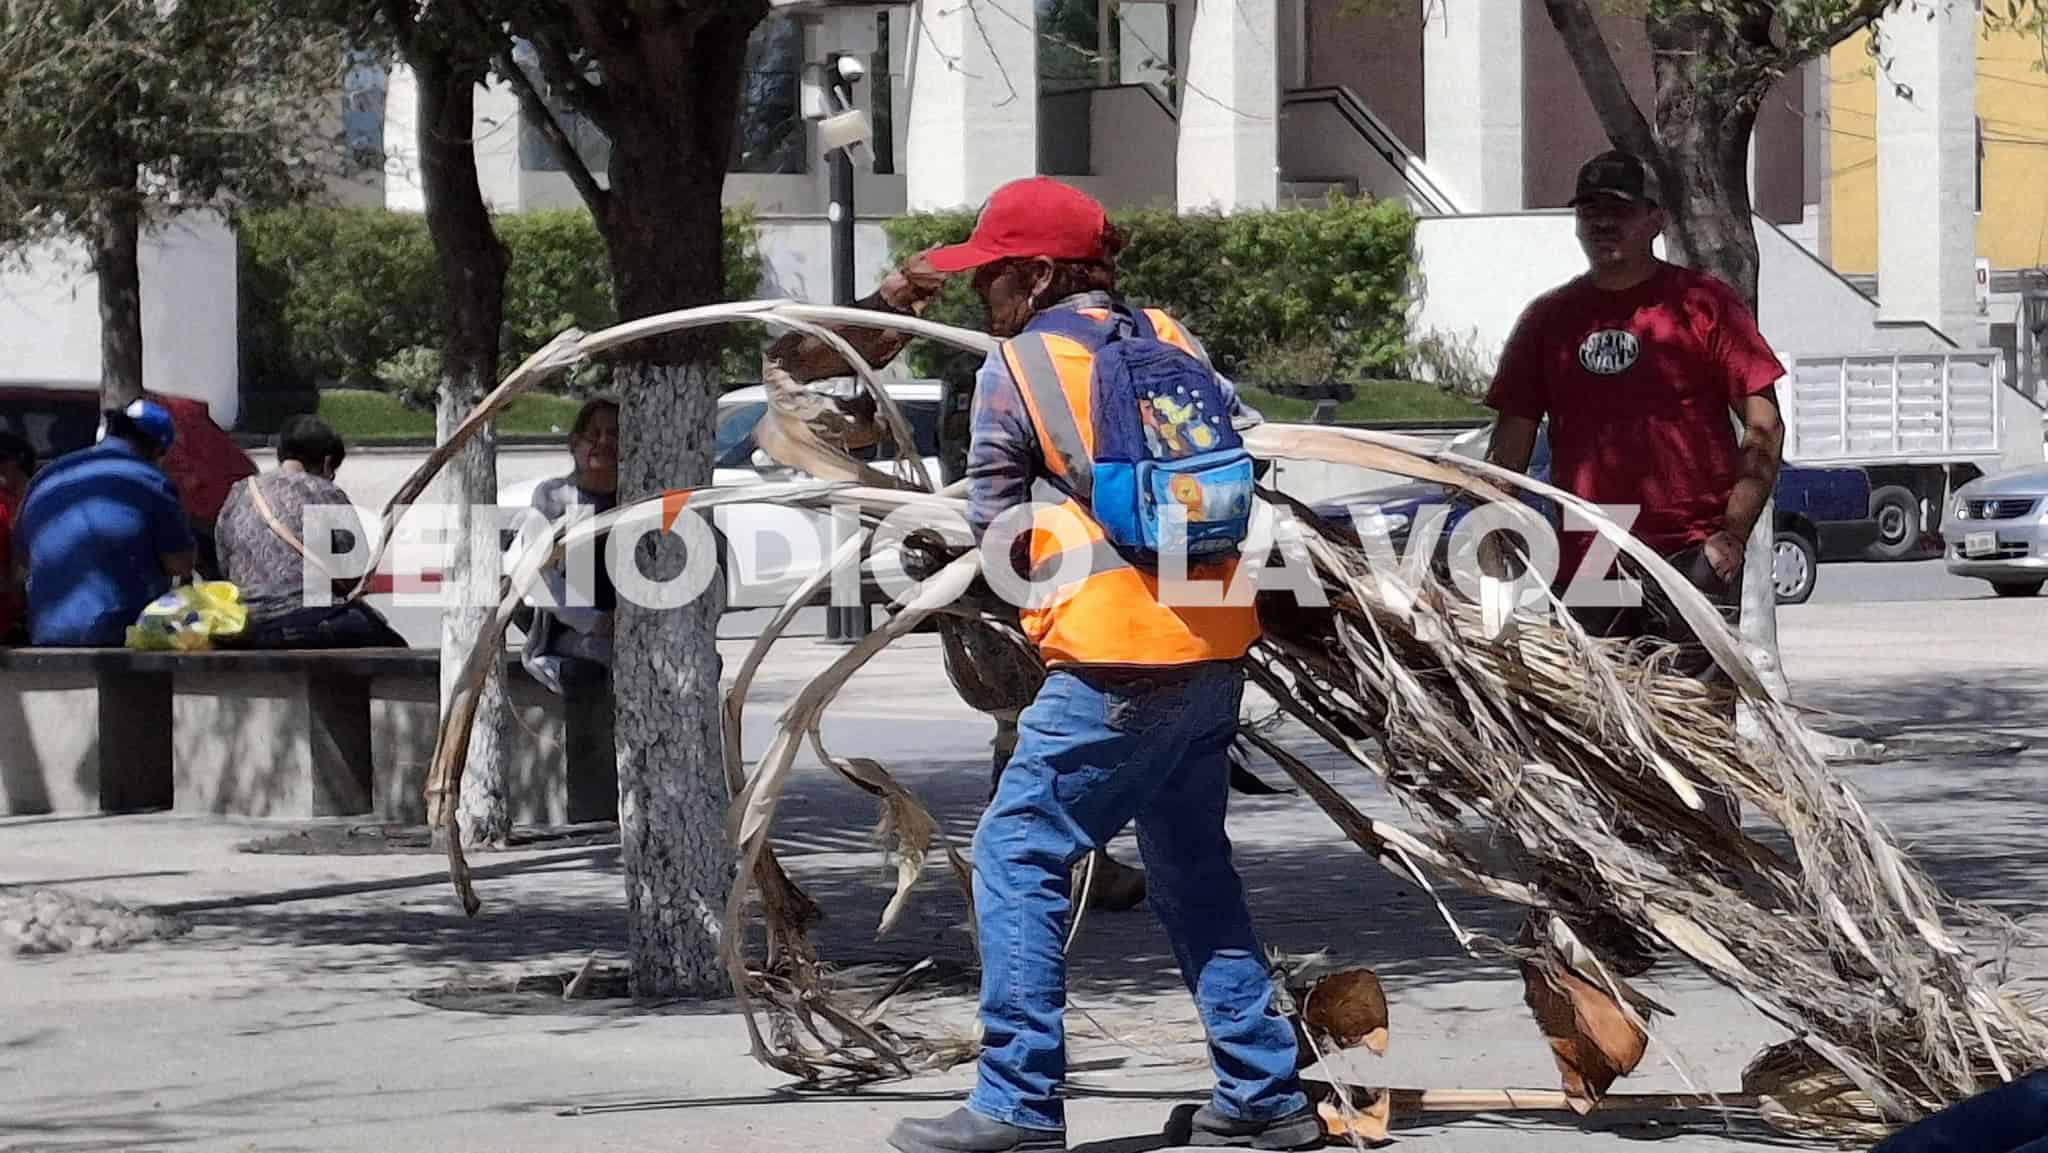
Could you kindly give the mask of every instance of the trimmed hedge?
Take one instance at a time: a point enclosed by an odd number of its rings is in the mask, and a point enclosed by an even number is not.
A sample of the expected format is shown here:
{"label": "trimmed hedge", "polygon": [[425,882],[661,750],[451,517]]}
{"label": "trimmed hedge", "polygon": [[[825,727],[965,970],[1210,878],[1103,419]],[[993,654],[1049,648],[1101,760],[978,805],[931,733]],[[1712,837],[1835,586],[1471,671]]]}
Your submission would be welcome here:
{"label": "trimmed hedge", "polygon": [[[305,208],[253,214],[243,219],[239,235],[241,384],[257,412],[280,406],[262,400],[309,395],[317,387],[336,384],[379,387],[378,368],[412,349],[439,349],[441,316],[438,273],[425,218],[416,214],[370,209]],[[567,209],[499,216],[495,223],[509,256],[501,355],[508,370],[566,327],[601,328],[616,322],[604,244],[587,212]],[[725,232],[726,297],[748,299],[759,286],[762,268],[752,216],[744,211],[727,211]]]}
{"label": "trimmed hedge", "polygon": [[[1221,216],[1150,211],[1114,215],[1128,242],[1119,260],[1122,290],[1136,303],[1169,309],[1197,331],[1219,365],[1246,383],[1291,388],[1399,374],[1407,362],[1407,314],[1414,274],[1415,218],[1397,202],[1338,200],[1326,208]],[[241,374],[245,425],[260,429],[317,406],[320,386],[390,387],[380,370],[439,347],[441,308],[433,250],[423,216],[372,209],[306,208],[249,215],[240,234]],[[604,244],[587,213],[573,210],[503,215],[495,222],[510,255],[501,354],[508,369],[568,326],[597,329],[615,322]],[[743,300],[756,292],[764,268],[750,214],[728,210],[725,231],[726,296]],[[886,226],[897,258],[969,235],[972,213],[902,217]],[[986,317],[964,278],[957,278],[931,312],[934,319],[985,329]],[[735,330],[732,363],[742,377],[752,372],[759,333]],[[939,376],[947,367],[945,350],[924,342],[912,350],[919,373]]]}
{"label": "trimmed hedge", "polygon": [[[1335,199],[1326,208],[1228,215],[1152,211],[1111,214],[1127,243],[1118,261],[1120,289],[1136,304],[1163,308],[1188,323],[1224,372],[1255,375],[1260,362],[1310,348],[1325,351],[1338,378],[1359,379],[1400,370],[1407,363],[1407,315],[1415,269],[1415,218],[1397,202]],[[887,225],[893,255],[899,260],[932,246],[964,240],[972,230],[974,213],[941,213],[900,218]],[[985,312],[962,278],[957,278],[927,315],[940,321],[985,329]],[[937,358],[919,362],[921,372],[939,372]]]}

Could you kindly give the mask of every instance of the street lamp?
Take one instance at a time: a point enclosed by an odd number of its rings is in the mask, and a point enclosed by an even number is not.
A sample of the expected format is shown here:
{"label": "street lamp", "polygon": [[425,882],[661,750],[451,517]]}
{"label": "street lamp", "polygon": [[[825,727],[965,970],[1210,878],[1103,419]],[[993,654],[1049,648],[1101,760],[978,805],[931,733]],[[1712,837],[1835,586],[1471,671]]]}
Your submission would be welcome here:
{"label": "street lamp", "polygon": [[[865,66],[856,55],[835,52],[826,58],[819,110],[819,143],[826,153],[830,177],[828,219],[830,224],[833,304],[846,307],[854,304],[855,226],[855,162],[867,162],[866,147],[872,133],[867,118],[856,106],[853,87],[865,77]],[[827,606],[827,642],[853,643],[870,632],[872,621],[864,599],[852,606]]]}

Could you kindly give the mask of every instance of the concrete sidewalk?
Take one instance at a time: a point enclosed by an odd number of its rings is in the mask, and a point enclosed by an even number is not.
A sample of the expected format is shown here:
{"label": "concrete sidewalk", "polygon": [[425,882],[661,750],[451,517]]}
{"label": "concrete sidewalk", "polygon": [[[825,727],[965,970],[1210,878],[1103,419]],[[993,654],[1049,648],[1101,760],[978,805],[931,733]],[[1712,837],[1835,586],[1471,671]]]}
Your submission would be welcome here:
{"label": "concrete sidewalk", "polygon": [[[638,1010],[616,1001],[470,997],[460,1011],[413,998],[453,981],[570,971],[594,951],[601,963],[623,955],[623,896],[615,845],[515,851],[476,860],[482,915],[462,917],[437,855],[287,856],[236,851],[280,825],[165,816],[0,821],[0,903],[40,888],[174,911],[192,926],[188,936],[118,952],[0,960],[0,1150],[346,1150],[350,1151],[875,1150],[898,1117],[946,1111],[970,1083],[971,1070],[837,1095],[793,1094],[786,1078],[749,1060],[744,1027],[727,1005]],[[1426,899],[1394,882],[1339,837],[1305,799],[1235,798],[1231,829],[1262,930],[1275,947],[1374,966],[1389,987],[1394,1031],[1388,1057],[1354,1059],[1349,1080],[1426,1087],[1555,1087],[1557,1076],[1511,972],[1464,957]],[[1140,913],[1090,917],[1073,958],[1071,1143],[1094,1153],[1152,1151],[1170,1108],[1206,1094],[1199,1030],[1155,922]],[[799,771],[778,826],[785,863],[831,914],[820,937],[835,963],[898,967],[931,955],[946,976],[912,1009],[920,1026],[970,1033],[972,990],[962,902],[937,875],[889,939],[872,932],[892,876],[868,840],[869,803],[811,763]],[[2045,757],[2029,754],[1852,769],[1860,787],[1943,885],[2041,925]],[[930,638],[916,637],[857,679],[825,731],[835,753],[880,756],[963,838],[985,789],[990,726],[951,697]],[[1787,666],[1804,691],[1840,704],[1892,662],[1924,688],[1886,698],[1900,725],[1979,726],[1941,702],[1970,695],[1971,676],[2007,687],[2041,684],[2048,654],[2025,666],[1862,651],[1837,620],[1786,615]],[[1620,1149],[1654,1135],[1671,1151],[1761,1149],[1781,1143],[1768,1132],[1703,1116],[1674,1129],[1626,1120],[1465,1116],[1399,1131],[1400,1147],[1461,1153]],[[1656,1050],[1624,1091],[1735,1086],[1746,1058],[1778,1034],[1733,996],[1680,967],[1654,971],[1647,990],[1679,1012],[1659,1037],[1684,1074]],[[745,735],[750,753],[764,747],[778,703],[842,650],[801,644],[769,663]],[[1318,754],[1337,784],[1373,814],[1398,815],[1365,773]],[[1929,625],[1992,643],[2015,626],[1990,608]],[[1482,902],[1453,897],[1450,908],[1469,927],[1505,931],[1512,915]],[[2023,729],[2048,723],[2036,696]]]}

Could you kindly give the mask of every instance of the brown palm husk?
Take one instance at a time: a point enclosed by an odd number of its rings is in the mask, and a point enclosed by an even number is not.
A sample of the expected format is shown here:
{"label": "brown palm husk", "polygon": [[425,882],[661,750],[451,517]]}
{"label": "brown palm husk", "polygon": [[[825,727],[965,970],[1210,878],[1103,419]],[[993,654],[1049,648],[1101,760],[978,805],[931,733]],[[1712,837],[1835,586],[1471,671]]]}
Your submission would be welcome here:
{"label": "brown palm husk", "polygon": [[[1948,899],[1917,869],[1819,756],[1797,716],[1770,696],[1715,610],[1659,558],[1569,494],[1393,436],[1272,424],[1247,436],[1254,454],[1374,468],[1450,484],[1472,499],[1519,511],[1518,488],[1576,507],[1672,601],[1757,719],[1758,740],[1741,740],[1718,691],[1671,672],[1668,653],[1592,639],[1559,612],[1506,611],[1485,594],[1476,605],[1422,567],[1404,568],[1356,533],[1292,509],[1304,530],[1296,558],[1328,605],[1304,608],[1289,597],[1260,597],[1265,636],[1245,662],[1250,679],[1302,727],[1375,773],[1415,822],[1411,829],[1368,818],[1281,742],[1247,729],[1246,746],[1268,756],[1378,864],[1433,895],[1441,882],[1529,907],[1545,931],[1515,945],[1466,930],[1437,902],[1446,924],[1468,951],[1510,957],[1563,999],[1541,1007],[1570,1051],[1575,1104],[1590,1102],[1635,1064],[1656,1012],[1572,926],[1615,922],[1689,960],[1786,1028],[1802,1061],[1766,1054],[1744,1088],[1778,1103],[1780,1124],[1840,1136],[1911,1121],[2048,1061],[2048,1032],[2028,1008],[1984,979],[1952,924],[2009,934],[2009,923]],[[690,503],[775,500],[797,507],[857,504],[868,527],[906,507],[934,518],[903,550],[923,583],[903,598],[888,622],[817,677],[784,712],[771,750],[749,768],[728,734],[728,772],[736,788],[731,830],[741,867],[728,910],[727,956],[760,1058],[797,1076],[893,1077],[971,1057],[972,1044],[892,1030],[886,997],[857,1011],[807,943],[800,893],[776,865],[769,833],[796,754],[841,686],[877,651],[935,613],[941,618],[948,672],[975,707],[997,712],[1028,700],[1042,671],[1017,639],[1015,612],[989,595],[967,541],[943,525],[962,505],[906,464],[895,479],[850,458],[847,409],[825,412],[773,371],[762,445],[820,483],[695,492]],[[820,748],[822,760],[882,806],[881,835],[898,868],[888,919],[899,914],[931,848],[942,847],[963,882],[967,865],[917,799],[876,763],[837,759]],[[551,349],[555,367],[657,332],[736,320],[769,323],[835,340],[823,325],[849,321],[845,311],[756,301],[643,320]],[[436,752],[432,789],[456,796],[473,697],[459,691]],[[1785,855],[1715,818],[1708,796],[1727,794],[1790,841]],[[833,347],[858,373],[897,446],[910,444],[901,415],[851,345]],[[897,327],[987,352],[989,338],[905,318],[859,314],[864,326]],[[568,530],[563,526],[517,569],[501,625]],[[1476,832],[1511,850],[1506,861],[1480,859],[1469,850]],[[747,661],[757,668],[799,602],[795,598]],[[728,694],[727,723],[734,732],[748,693],[746,677]],[[758,910],[768,949],[750,960],[748,912]],[[465,686],[496,658],[494,635],[465,669]],[[467,904],[476,900],[452,836],[451,867]],[[572,530],[601,533],[625,508]]]}

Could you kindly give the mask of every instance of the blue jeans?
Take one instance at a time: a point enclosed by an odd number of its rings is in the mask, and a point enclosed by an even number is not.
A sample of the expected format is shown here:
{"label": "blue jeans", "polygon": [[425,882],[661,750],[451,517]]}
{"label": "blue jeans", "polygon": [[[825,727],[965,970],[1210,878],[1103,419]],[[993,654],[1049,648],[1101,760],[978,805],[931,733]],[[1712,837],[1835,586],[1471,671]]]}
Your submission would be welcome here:
{"label": "blue jeans", "polygon": [[980,1010],[983,1034],[978,1081],[968,1106],[985,1117],[1033,1129],[1064,1129],[1063,1103],[1056,1094],[1066,1072],[1063,1014],[1067,997],[1062,941],[1070,919],[1072,865],[1135,819],[1151,907],[1161,920],[1207,1032],[1217,1084],[1213,1106],[1226,1116],[1255,1122],[1283,1116],[1307,1106],[1296,1076],[1297,1050],[1292,1024],[1279,1013],[1225,832],[1229,749],[1237,730],[1243,679],[1234,665],[1208,664],[1168,670],[1054,670],[1019,721],[1019,743],[974,837],[974,877],[982,971]]}
{"label": "blue jeans", "polygon": [[2048,1071],[2042,1071],[1986,1091],[1908,1127],[1875,1147],[1872,1153],[2048,1153]]}

